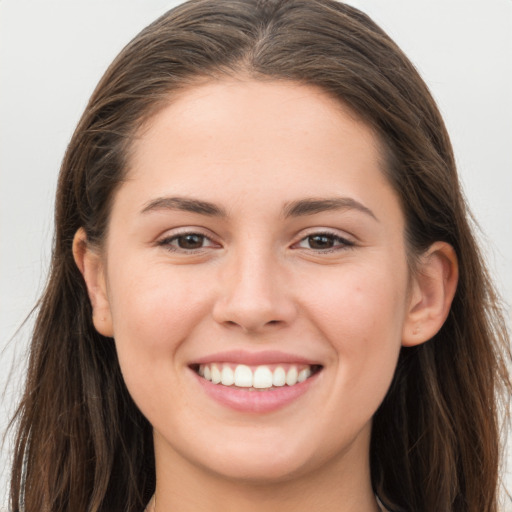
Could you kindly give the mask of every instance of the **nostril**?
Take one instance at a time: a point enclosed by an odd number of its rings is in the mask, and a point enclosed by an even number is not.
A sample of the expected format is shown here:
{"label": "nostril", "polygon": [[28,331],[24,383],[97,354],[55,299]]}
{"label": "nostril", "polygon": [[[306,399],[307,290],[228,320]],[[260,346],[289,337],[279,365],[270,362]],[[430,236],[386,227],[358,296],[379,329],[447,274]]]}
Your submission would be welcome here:
{"label": "nostril", "polygon": [[279,320],[275,320],[263,321],[260,323],[255,322],[251,323],[248,321],[242,321],[238,322],[234,320],[225,320],[224,325],[231,327],[241,327],[245,331],[249,332],[250,331],[255,331],[265,327],[274,326],[278,326],[284,323]]}

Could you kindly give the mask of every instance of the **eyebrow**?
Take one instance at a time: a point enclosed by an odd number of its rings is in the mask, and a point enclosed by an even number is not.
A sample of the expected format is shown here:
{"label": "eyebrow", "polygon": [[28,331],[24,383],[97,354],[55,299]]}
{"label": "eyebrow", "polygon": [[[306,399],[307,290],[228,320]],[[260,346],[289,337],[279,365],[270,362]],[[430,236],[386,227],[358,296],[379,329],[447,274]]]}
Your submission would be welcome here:
{"label": "eyebrow", "polygon": [[333,210],[357,210],[370,216],[377,221],[379,220],[372,211],[361,203],[352,198],[346,197],[324,198],[323,199],[311,198],[303,199],[287,203],[284,209],[284,214],[285,218],[292,217],[306,216]]}
{"label": "eyebrow", "polygon": [[219,206],[213,203],[201,200],[183,197],[160,197],[147,203],[142,210],[141,213],[147,213],[152,211],[165,210],[177,210],[200,214],[202,215],[218,217],[227,217],[225,210]]}
{"label": "eyebrow", "polygon": [[[347,197],[323,198],[307,198],[287,203],[283,209],[284,217],[286,218],[312,215],[326,211],[355,209],[362,212],[379,221],[372,211],[361,203],[352,198]],[[177,196],[173,197],[159,197],[147,203],[140,213],[146,213],[161,210],[176,210],[189,212],[207,216],[220,217],[227,217],[226,211],[218,205],[207,201],[184,197]]]}

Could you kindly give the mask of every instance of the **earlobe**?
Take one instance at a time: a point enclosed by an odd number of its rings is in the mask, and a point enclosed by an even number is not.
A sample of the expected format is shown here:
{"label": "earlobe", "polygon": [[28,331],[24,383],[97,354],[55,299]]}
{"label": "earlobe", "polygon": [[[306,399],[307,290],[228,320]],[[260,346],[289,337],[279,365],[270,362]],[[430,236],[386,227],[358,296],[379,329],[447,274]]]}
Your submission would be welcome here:
{"label": "earlobe", "polygon": [[75,234],[73,242],[73,255],[76,264],[82,274],[87,288],[93,311],[93,322],[96,329],[100,334],[109,337],[113,337],[113,326],[109,300],[108,298],[104,268],[104,264],[102,260],[101,255],[88,244],[87,237],[84,229],[80,228]]}
{"label": "earlobe", "polygon": [[448,316],[456,290],[458,279],[458,266],[456,254],[452,246],[444,242],[436,242],[422,255],[414,276],[411,287],[409,304],[402,335],[402,346],[414,346],[425,342],[432,338],[440,329]]}

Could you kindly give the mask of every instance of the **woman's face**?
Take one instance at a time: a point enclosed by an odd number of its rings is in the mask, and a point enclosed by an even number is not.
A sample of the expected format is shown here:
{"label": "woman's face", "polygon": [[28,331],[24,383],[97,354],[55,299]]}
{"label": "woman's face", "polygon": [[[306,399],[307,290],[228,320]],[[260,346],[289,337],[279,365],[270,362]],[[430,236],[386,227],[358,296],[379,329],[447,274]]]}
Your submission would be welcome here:
{"label": "woman's face", "polygon": [[98,330],[114,337],[126,385],[139,408],[154,427],[157,464],[189,465],[226,477],[265,481],[284,479],[329,467],[355,468],[367,459],[372,416],[384,397],[392,379],[410,306],[409,279],[404,240],[404,219],[397,197],[385,178],[378,141],[370,129],[337,102],[316,88],[289,83],[226,80],[198,86],[179,95],[147,124],[134,143],[127,178],[115,196],[99,274],[101,294],[93,300]]}

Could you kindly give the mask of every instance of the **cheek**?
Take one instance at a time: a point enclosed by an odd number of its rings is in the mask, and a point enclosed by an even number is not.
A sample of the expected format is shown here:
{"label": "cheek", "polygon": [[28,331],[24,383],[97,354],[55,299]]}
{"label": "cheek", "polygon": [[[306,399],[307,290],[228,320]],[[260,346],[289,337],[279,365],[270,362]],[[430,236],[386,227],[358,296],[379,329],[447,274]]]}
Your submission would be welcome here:
{"label": "cheek", "polygon": [[[125,270],[121,266],[110,273],[110,299],[114,330],[114,335],[121,359],[130,357],[137,360],[138,365],[143,360],[155,360],[163,363],[163,357],[173,355],[193,328],[207,312],[210,302],[207,291],[198,287],[197,281],[191,280],[186,271],[181,272],[164,265],[156,265],[149,269],[144,264],[137,265],[132,263],[124,265]],[[125,271],[128,267],[130,272]]]}
{"label": "cheek", "polygon": [[303,285],[305,289],[316,291],[309,301],[319,324],[329,332],[329,339],[340,339],[340,350],[345,346],[343,339],[358,339],[357,346],[366,345],[380,346],[385,340],[391,338],[399,341],[404,318],[406,286],[405,272],[387,270],[387,266],[353,265],[349,268],[344,269],[337,274],[316,281],[314,287]]}
{"label": "cheek", "polygon": [[325,339],[329,341],[337,358],[338,380],[338,388],[362,401],[372,400],[378,404],[385,394],[392,379],[401,345],[401,337],[405,310],[406,272],[394,271],[387,271],[385,266],[367,266],[363,267],[352,266],[349,272],[345,272],[336,279],[316,283],[315,299],[310,302],[310,312]]}
{"label": "cheek", "polygon": [[[149,418],[161,418],[163,410],[167,410],[156,397],[162,397],[162,390],[172,389],[179,394],[186,392],[181,388],[183,384],[177,376],[181,373],[184,362],[181,348],[189,335],[204,318],[209,308],[207,291],[194,286],[186,272],[171,272],[168,266],[164,265],[148,268],[147,263],[138,265],[133,259],[118,266],[109,273],[110,300],[114,331],[114,336],[119,362],[125,383],[133,399],[144,415]],[[170,422],[172,418],[166,417],[164,422]]]}

